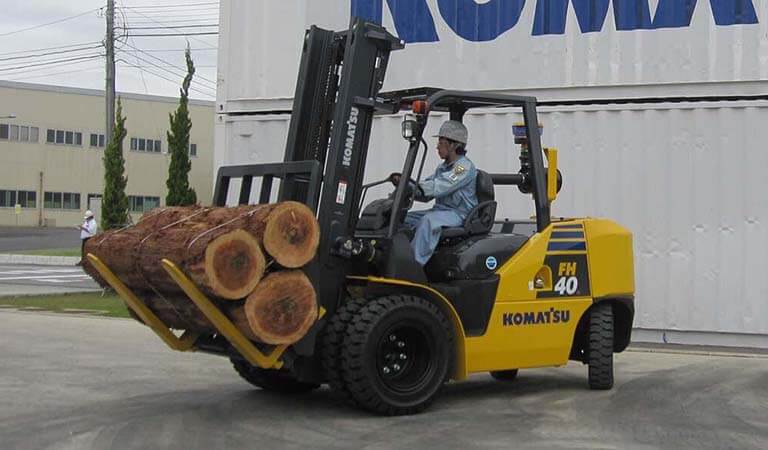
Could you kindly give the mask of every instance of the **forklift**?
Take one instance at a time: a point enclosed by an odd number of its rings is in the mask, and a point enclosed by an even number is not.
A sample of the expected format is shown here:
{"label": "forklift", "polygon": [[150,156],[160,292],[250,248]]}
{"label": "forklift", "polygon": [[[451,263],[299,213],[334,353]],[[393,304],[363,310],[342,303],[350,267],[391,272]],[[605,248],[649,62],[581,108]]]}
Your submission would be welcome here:
{"label": "forklift", "polygon": [[[446,382],[464,380],[472,373],[489,372],[496,380],[513,381],[519,369],[565,365],[571,359],[587,364],[589,388],[610,389],[613,385],[613,353],[624,351],[630,340],[634,311],[634,282],[631,232],[610,220],[593,218],[552,218],[549,210],[563,182],[557,167],[557,150],[542,149],[535,97],[426,88],[380,93],[391,52],[404,48],[403,42],[378,25],[354,18],[348,31],[334,32],[313,26],[306,32],[283,162],[221,167],[217,174],[213,204],[226,205],[232,179],[240,178],[239,204],[292,200],[304,203],[316,212],[322,234],[316,258],[304,269],[314,285],[324,314],[306,336],[268,364],[249,358],[221,334],[197,337],[195,349],[227,355],[242,378],[263,389],[285,393],[308,392],[326,383],[341,398],[365,410],[384,415],[416,414],[428,407]],[[433,258],[423,267],[416,262],[402,221],[413,204],[415,183],[419,182],[428,149],[423,134],[432,113],[462,122],[467,111],[480,108],[522,112],[523,122],[514,126],[515,142],[521,145],[520,167],[503,174],[478,171],[476,182],[478,202],[461,227],[445,228]],[[364,204],[367,190],[390,179],[363,184],[373,119],[378,114],[403,114],[402,134],[407,146],[400,177],[389,196]],[[514,186],[534,201],[535,217],[518,220],[496,218],[495,188]],[[258,202],[249,199],[255,178],[261,181]]]}

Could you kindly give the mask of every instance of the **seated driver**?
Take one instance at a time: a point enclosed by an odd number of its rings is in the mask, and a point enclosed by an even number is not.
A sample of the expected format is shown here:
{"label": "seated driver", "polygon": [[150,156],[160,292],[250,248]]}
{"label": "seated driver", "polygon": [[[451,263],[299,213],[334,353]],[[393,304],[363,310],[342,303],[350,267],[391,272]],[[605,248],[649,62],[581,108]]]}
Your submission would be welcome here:
{"label": "seated driver", "polygon": [[[467,215],[478,203],[476,192],[476,180],[477,172],[473,163],[465,156],[468,133],[466,128],[460,121],[450,120],[443,123],[437,135],[438,139],[437,148],[439,156],[444,162],[437,167],[433,175],[427,177],[419,183],[415,193],[415,200],[426,202],[435,199],[432,209],[408,212],[405,218],[405,225],[410,228],[415,228],[415,234],[411,242],[416,261],[423,266],[428,262],[440,240],[442,227],[457,227],[462,226]],[[399,183],[400,174],[392,174],[390,178],[395,185]]]}

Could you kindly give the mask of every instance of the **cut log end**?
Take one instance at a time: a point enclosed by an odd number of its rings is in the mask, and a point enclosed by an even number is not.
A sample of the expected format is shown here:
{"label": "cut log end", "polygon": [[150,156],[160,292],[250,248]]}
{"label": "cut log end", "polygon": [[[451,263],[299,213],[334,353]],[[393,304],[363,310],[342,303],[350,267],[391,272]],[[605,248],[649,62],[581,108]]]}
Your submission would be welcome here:
{"label": "cut log end", "polygon": [[252,292],[263,276],[266,265],[265,257],[256,239],[249,233],[241,229],[237,229],[222,235],[212,241],[205,251],[205,272],[210,282],[211,290],[217,295],[226,299],[242,299]]}
{"label": "cut log end", "polygon": [[280,265],[287,268],[297,268],[309,263],[316,253],[320,238],[319,225],[313,213],[306,205],[296,202],[284,202],[279,205],[271,212],[267,221],[263,238],[263,243],[266,250],[275,260]]}
{"label": "cut log end", "polygon": [[247,299],[245,305],[245,312],[251,329],[259,341],[274,345],[295,343],[307,333],[312,325],[317,319],[318,310],[315,290],[311,283],[304,273],[300,271],[274,272],[267,276]]}

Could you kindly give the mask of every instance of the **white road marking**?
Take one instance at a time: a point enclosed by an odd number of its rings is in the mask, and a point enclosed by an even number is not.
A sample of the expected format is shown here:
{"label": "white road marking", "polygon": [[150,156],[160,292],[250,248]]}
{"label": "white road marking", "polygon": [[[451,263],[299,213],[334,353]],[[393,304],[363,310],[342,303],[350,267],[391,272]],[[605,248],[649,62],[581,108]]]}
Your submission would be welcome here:
{"label": "white road marking", "polygon": [[36,279],[38,280],[43,279],[66,278],[78,278],[83,279],[90,278],[81,274],[77,275],[64,275],[42,276],[28,276],[10,277],[6,277],[0,278],[0,281],[10,281],[32,279]]}

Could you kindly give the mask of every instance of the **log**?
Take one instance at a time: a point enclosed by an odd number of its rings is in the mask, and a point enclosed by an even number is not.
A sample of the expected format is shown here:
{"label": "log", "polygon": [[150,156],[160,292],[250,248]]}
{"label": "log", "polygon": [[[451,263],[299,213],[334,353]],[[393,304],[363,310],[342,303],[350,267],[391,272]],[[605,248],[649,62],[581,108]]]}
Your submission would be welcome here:
{"label": "log", "polygon": [[[313,285],[304,273],[298,270],[274,272],[265,277],[254,292],[246,299],[243,309],[253,335],[259,342],[276,345],[295,343],[305,335],[318,317],[318,309],[316,295]],[[242,323],[242,318],[236,318],[234,323]],[[233,315],[239,315],[236,311]]]}
{"label": "log", "polygon": [[[167,293],[182,292],[161,267],[161,260],[167,258],[180,267],[190,279],[208,295],[226,299],[242,299],[252,291],[263,275],[266,263],[262,248],[271,249],[270,254],[280,266],[291,268],[306,264],[314,257],[319,241],[319,227],[312,211],[303,204],[296,202],[285,202],[275,204],[244,206],[232,208],[215,207],[211,208],[189,207],[169,208],[147,215],[135,226],[120,230],[110,231],[86,242],[86,253],[96,254],[129,288]],[[84,264],[85,270],[104,286],[104,282],[90,264]]]}

